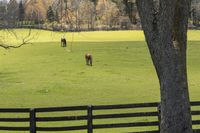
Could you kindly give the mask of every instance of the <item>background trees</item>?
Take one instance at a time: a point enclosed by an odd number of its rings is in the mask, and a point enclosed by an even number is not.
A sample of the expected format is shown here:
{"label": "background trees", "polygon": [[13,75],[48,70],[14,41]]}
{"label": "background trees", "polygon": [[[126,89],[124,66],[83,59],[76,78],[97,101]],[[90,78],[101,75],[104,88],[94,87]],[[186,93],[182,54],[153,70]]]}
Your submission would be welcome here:
{"label": "background trees", "polygon": [[9,21],[9,25],[7,26],[11,26],[14,27],[15,26],[18,19],[18,13],[19,9],[18,6],[19,8],[17,1],[15,0],[10,0],[7,6],[7,11],[5,16],[3,17],[6,17],[6,20]]}
{"label": "background trees", "polygon": [[53,10],[51,6],[50,5],[47,11],[47,18],[49,22],[51,22],[55,21],[55,15]]}
{"label": "background trees", "polygon": [[81,28],[82,26],[82,29],[87,30],[85,29],[93,30],[95,26],[96,12],[95,3],[94,3],[89,0],[85,0],[80,2],[78,10],[79,14],[79,24]]}
{"label": "background trees", "polygon": [[[0,21],[3,21],[5,18],[4,17],[6,13],[7,10],[7,1],[4,0],[4,1],[0,1]],[[0,23],[1,24],[1,23]],[[1,25],[0,26],[1,26]]]}
{"label": "background trees", "polygon": [[25,13],[24,6],[22,0],[21,0],[19,4],[19,9],[18,20],[20,21],[24,21],[25,17]]}
{"label": "background trees", "polygon": [[[78,0],[24,0],[20,1],[14,0],[10,0],[8,4],[5,0],[0,0],[0,19],[5,18],[3,19],[8,19],[16,22],[16,20],[21,21],[22,19],[26,20],[24,23],[31,25],[36,28],[40,28],[54,30],[52,29],[61,30],[100,30],[123,29],[141,29],[141,24],[135,0],[121,0],[123,1],[115,0],[86,0],[82,1]],[[194,28],[198,28],[200,25],[200,0],[192,0],[192,4],[190,14],[190,27]],[[54,12],[54,19],[50,21],[50,18],[48,18],[49,10],[53,10],[50,12]],[[2,17],[5,12],[9,17]],[[49,9],[50,5],[52,9]],[[55,24],[49,24],[53,22]]]}
{"label": "background trees", "polygon": [[[87,30],[104,29],[108,30],[114,27],[120,29],[124,23],[130,23],[126,28],[131,29],[133,24],[131,24],[128,15],[125,10],[120,9],[122,5],[118,5],[111,0],[88,0],[84,1],[76,0],[24,0],[20,1],[14,0],[10,0],[8,4],[0,0],[1,2],[0,7],[1,13],[1,17],[8,20],[15,22],[19,22],[24,20],[24,24],[37,28],[55,29],[51,26],[57,26],[61,30],[76,30],[80,28],[80,30]],[[48,18],[54,14],[55,19]],[[55,20],[58,23],[53,25],[52,24]],[[3,17],[3,13],[8,14]],[[128,18],[126,19],[119,19],[121,18]],[[136,23],[136,19],[135,21],[134,25]],[[51,14],[49,17],[49,13]],[[10,16],[6,18],[6,16]],[[50,27],[48,28],[48,24]],[[51,7],[51,9],[48,8]]]}
{"label": "background trees", "polygon": [[198,26],[200,26],[200,1],[198,0],[192,0],[191,11],[191,18],[193,25]]}

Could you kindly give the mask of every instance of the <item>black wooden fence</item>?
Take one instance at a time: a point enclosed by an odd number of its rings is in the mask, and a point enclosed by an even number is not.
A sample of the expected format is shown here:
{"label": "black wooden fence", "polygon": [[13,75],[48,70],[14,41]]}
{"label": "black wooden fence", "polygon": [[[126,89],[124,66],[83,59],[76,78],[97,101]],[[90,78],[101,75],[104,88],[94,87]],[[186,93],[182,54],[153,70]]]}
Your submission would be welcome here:
{"label": "black wooden fence", "polygon": [[[143,131],[137,133],[160,133],[159,132],[159,127],[160,115],[159,104],[157,103],[144,103],[140,104],[131,104],[111,105],[89,106],[82,106],[62,107],[40,108],[31,109],[27,108],[0,108],[0,116],[4,113],[8,114],[12,113],[16,114],[17,113],[24,113],[29,114],[29,118],[0,118],[0,124],[5,123],[13,122],[16,123],[20,123],[24,122],[29,123],[30,126],[26,127],[3,126],[0,126],[0,130],[17,131],[28,131],[31,133],[35,133],[38,131],[64,131],[83,130],[87,130],[88,133],[93,133],[94,128],[95,129],[117,128],[132,127],[157,127],[157,129],[155,130]],[[110,119],[114,120],[118,118],[131,118],[134,117],[154,117],[158,118],[154,121],[148,122],[149,121],[141,122],[116,123],[108,124],[94,124],[93,121],[99,119],[103,120]],[[79,121],[83,120],[87,121],[87,124],[83,125],[76,126],[56,127],[43,127],[37,126],[38,121],[39,122],[54,122],[75,121]],[[88,112],[84,115],[68,116],[44,117],[38,116],[36,115],[40,113],[61,112],[65,112],[70,111],[83,111]],[[197,106],[197,110],[192,110],[192,116],[200,116],[200,102],[191,102],[191,104],[192,108]],[[109,110],[107,111],[120,110],[124,110],[124,112],[110,114],[106,113],[94,114],[93,115],[94,111],[104,111]],[[127,109],[147,109],[147,111],[139,111],[133,112],[127,111]],[[197,126],[196,125],[200,127],[200,120],[193,120],[192,122],[193,126]],[[194,133],[200,133],[200,129],[194,129]],[[152,109],[155,111],[148,111],[149,109],[152,110]],[[135,133],[137,132],[131,132],[131,131],[128,133]]]}

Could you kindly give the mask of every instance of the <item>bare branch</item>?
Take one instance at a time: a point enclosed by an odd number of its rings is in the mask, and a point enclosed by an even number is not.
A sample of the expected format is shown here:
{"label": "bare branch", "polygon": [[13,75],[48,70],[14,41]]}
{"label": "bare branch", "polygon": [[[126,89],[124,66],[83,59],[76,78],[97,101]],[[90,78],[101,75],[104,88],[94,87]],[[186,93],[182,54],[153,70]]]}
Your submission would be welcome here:
{"label": "bare branch", "polygon": [[[6,44],[5,41],[1,41],[0,42],[0,47],[4,48],[5,49],[15,48],[19,48],[23,46],[28,44],[32,44],[31,41],[32,40],[36,39],[37,35],[37,33],[34,35],[32,35],[32,31],[30,28],[29,31],[27,35],[25,37],[21,38],[20,37],[21,43],[17,45]],[[16,39],[20,39],[19,38],[15,32],[11,30],[8,30],[9,33],[14,35]],[[0,35],[0,40],[1,40],[1,36]]]}
{"label": "bare branch", "polygon": [[24,45],[31,44],[33,43],[23,42],[22,44],[15,46],[15,45],[1,44],[0,43],[0,47],[7,49],[14,48],[18,48]]}

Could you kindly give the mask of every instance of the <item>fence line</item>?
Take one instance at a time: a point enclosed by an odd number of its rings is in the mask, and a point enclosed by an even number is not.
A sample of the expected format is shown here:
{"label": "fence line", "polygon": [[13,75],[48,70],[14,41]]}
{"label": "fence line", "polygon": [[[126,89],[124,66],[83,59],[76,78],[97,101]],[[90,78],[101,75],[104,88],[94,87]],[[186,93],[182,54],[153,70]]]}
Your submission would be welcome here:
{"label": "fence line", "polygon": [[[140,104],[127,104],[113,105],[85,106],[80,106],[62,107],[40,108],[28,109],[30,108],[0,108],[0,113],[29,114],[29,118],[12,118],[14,117],[6,118],[0,118],[0,122],[18,122],[22,123],[24,122],[28,122],[30,126],[28,127],[24,127],[0,126],[0,130],[17,131],[28,131],[31,133],[35,133],[38,131],[62,131],[83,130],[87,130],[88,133],[93,133],[94,128],[95,129],[120,128],[129,127],[144,127],[149,126],[158,128],[158,130],[153,130],[137,132],[128,132],[131,133],[158,133],[160,130],[160,107],[159,103],[144,103]],[[150,122],[131,122],[122,123],[100,124],[94,124],[93,120],[101,120],[121,118],[133,118],[133,117],[137,118],[142,117],[154,117],[158,119]],[[80,120],[84,120],[88,122],[84,125],[73,126],[61,127],[43,127],[37,126],[37,122],[48,122],[71,121],[82,121]],[[40,113],[44,114],[51,112],[63,112],[66,111],[86,111],[85,115],[62,116],[40,117],[36,115]],[[94,111],[119,110],[118,109],[122,110],[122,109],[126,111],[126,112],[121,113],[103,114],[102,113],[94,114]],[[136,109],[139,108],[145,108],[149,109],[151,108],[157,111],[150,111],[146,112],[142,111],[138,112],[127,112],[125,109]],[[195,110],[190,112],[193,116],[200,115],[200,111],[198,110]],[[196,102],[191,102],[191,106],[199,106],[200,108],[200,102],[198,101],[194,101]],[[194,125],[200,125],[200,120],[193,120],[192,123]],[[200,133],[200,129],[194,129],[194,133]]]}

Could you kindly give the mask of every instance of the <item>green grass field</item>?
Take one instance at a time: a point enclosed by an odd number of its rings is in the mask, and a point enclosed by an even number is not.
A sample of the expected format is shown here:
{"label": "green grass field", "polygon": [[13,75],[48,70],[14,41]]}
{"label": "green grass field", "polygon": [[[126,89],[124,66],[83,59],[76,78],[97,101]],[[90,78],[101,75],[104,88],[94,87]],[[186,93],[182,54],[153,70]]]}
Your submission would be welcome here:
{"label": "green grass field", "polygon": [[[0,108],[21,107],[41,107],[60,106],[83,105],[116,104],[151,102],[159,101],[159,86],[155,71],[146,45],[142,31],[111,31],[71,33],[58,33],[46,31],[41,31],[33,30],[33,34],[37,34],[37,35],[32,45],[27,45],[17,49],[12,49],[8,50],[0,49]],[[190,91],[190,100],[200,100],[200,70],[200,31],[189,31],[188,38],[188,75]],[[84,54],[87,52],[92,53],[94,60],[94,66],[90,67],[85,65]],[[5,34],[7,42],[15,44],[20,42],[14,38],[10,34],[0,31],[1,34]],[[62,36],[66,36],[69,42],[67,48],[61,48],[59,41]],[[121,131],[127,131],[127,129],[116,130],[112,130],[99,130],[95,132],[114,133]],[[25,30],[16,30],[16,33],[20,36],[28,32]],[[146,120],[144,117],[142,120]]]}

